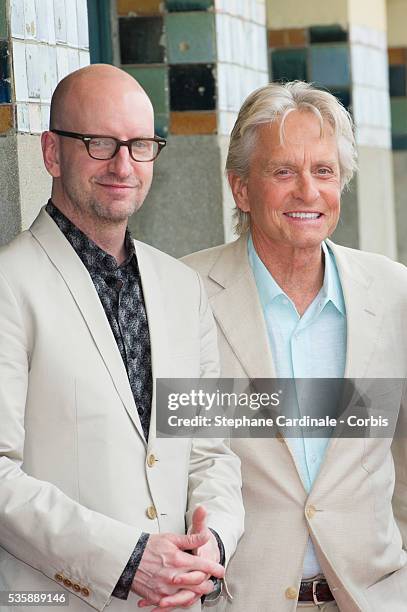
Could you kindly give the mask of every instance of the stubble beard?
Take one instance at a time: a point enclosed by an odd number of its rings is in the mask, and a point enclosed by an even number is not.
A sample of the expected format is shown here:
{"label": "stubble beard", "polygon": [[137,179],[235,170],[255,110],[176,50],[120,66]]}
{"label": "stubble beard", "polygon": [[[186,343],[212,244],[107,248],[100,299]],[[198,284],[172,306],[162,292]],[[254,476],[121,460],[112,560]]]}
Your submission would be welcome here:
{"label": "stubble beard", "polygon": [[131,215],[138,211],[144,201],[144,197],[134,197],[134,199],[126,203],[125,208],[120,201],[117,207],[114,206],[114,200],[107,205],[91,195],[84,197],[82,193],[75,189],[69,189],[67,192],[70,200],[77,214],[93,219],[93,221],[105,225],[117,225],[126,222]]}

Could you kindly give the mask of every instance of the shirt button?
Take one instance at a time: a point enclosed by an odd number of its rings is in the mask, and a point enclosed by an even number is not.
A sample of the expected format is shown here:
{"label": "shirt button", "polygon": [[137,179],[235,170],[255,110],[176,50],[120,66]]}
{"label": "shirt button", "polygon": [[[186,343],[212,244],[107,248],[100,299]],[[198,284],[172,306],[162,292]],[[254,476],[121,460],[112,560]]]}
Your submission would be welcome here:
{"label": "shirt button", "polygon": [[116,290],[119,291],[122,289],[123,285],[124,284],[122,280],[120,280],[120,279],[116,281]]}
{"label": "shirt button", "polygon": [[297,598],[298,594],[297,590],[294,587],[290,587],[286,589],[285,594],[286,598],[292,600]]}
{"label": "shirt button", "polygon": [[147,515],[149,519],[153,520],[157,518],[157,514],[156,510],[154,506],[149,506],[146,511]]}

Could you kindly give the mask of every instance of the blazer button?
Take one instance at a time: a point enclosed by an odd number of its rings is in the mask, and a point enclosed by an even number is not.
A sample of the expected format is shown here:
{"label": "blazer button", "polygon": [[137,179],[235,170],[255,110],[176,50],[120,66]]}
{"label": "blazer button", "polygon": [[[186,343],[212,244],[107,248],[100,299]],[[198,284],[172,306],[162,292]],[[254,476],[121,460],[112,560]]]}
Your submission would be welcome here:
{"label": "blazer button", "polygon": [[307,515],[308,519],[312,519],[315,515],[317,511],[315,507],[316,506],[311,505],[306,508],[306,517]]}
{"label": "blazer button", "polygon": [[298,595],[298,593],[296,589],[292,587],[290,587],[286,589],[285,594],[286,598],[289,599],[296,599]]}
{"label": "blazer button", "polygon": [[68,579],[67,578],[63,580],[63,584],[68,588],[71,588],[72,586],[72,582]]}
{"label": "blazer button", "polygon": [[62,575],[58,573],[58,575],[57,573],[54,577],[56,581],[61,582],[63,581],[63,577]]}
{"label": "blazer button", "polygon": [[150,454],[147,459],[147,463],[149,467],[153,467],[155,463],[157,460],[154,454]]}
{"label": "blazer button", "polygon": [[81,587],[81,592],[84,597],[88,597],[90,594],[90,592],[88,588],[84,587],[82,589]]}
{"label": "blazer button", "polygon": [[156,510],[154,506],[149,506],[146,511],[148,518],[152,520],[157,518],[157,514]]}
{"label": "blazer button", "polygon": [[80,592],[81,590],[81,588],[79,584],[75,583],[73,585],[73,590],[76,592]]}

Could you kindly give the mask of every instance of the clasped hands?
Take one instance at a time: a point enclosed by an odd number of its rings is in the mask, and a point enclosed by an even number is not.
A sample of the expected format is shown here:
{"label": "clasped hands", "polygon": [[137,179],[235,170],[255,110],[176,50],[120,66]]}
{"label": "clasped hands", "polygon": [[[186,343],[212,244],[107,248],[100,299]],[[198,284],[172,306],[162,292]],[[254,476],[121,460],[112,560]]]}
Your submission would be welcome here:
{"label": "clasped hands", "polygon": [[219,564],[220,553],[216,538],[206,525],[207,511],[202,507],[197,507],[193,513],[191,530],[188,535],[179,535],[170,533],[150,535],[131,588],[136,593],[141,597],[138,607],[155,606],[151,612],[157,612],[164,609],[168,612],[178,607],[185,608],[192,606],[203,595],[210,593],[215,588],[209,577],[224,578],[225,568]]}

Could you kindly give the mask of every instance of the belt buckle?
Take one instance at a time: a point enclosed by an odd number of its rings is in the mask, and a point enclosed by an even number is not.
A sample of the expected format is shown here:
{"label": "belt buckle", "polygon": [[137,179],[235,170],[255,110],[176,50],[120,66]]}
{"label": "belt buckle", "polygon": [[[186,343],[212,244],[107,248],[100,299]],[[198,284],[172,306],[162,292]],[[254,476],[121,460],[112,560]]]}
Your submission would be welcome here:
{"label": "belt buckle", "polygon": [[313,580],[312,585],[312,591],[313,601],[315,605],[321,605],[327,602],[322,601],[319,601],[317,595],[316,591],[317,587],[318,584],[322,584],[322,581],[320,580]]}

